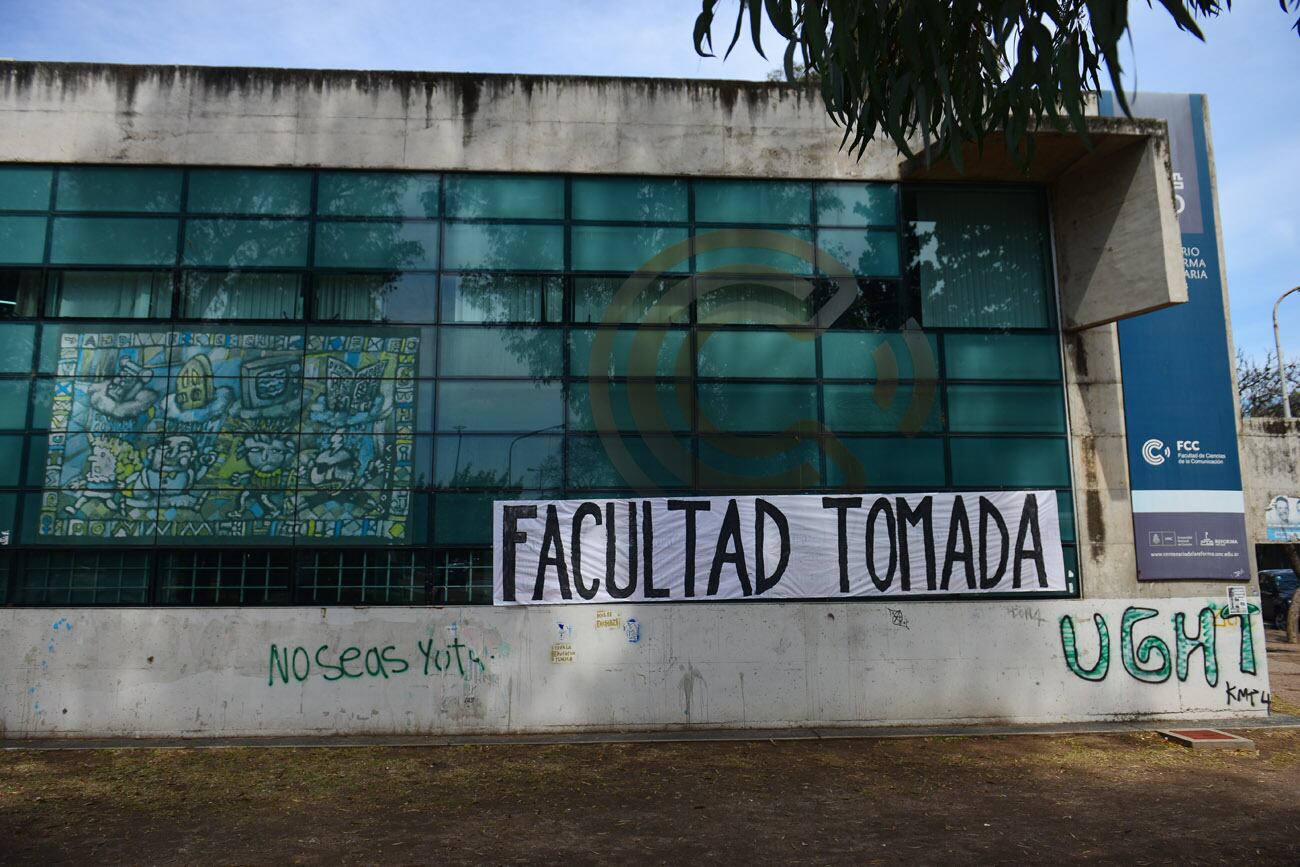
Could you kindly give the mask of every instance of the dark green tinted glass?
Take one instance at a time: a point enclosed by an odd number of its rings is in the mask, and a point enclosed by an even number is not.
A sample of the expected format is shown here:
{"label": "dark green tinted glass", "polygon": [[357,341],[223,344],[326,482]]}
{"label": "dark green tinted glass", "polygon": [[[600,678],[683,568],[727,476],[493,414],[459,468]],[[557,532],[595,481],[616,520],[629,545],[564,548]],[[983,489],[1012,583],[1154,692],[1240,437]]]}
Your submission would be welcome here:
{"label": "dark green tinted glass", "polygon": [[8,430],[23,429],[26,425],[27,408],[31,379],[2,379],[0,383],[0,428]]}
{"label": "dark green tinted glass", "polygon": [[1061,537],[1063,541],[1074,541],[1076,532],[1074,515],[1073,498],[1070,491],[1059,491],[1057,495],[1058,518],[1061,530]]}
{"label": "dark green tinted glass", "polygon": [[661,180],[646,178],[575,178],[572,183],[573,220],[649,222],[684,222],[688,219],[687,202],[687,183],[681,180]]}
{"label": "dark green tinted glass", "polygon": [[688,437],[657,436],[608,438],[575,436],[568,438],[568,487],[574,490],[609,488],[624,489],[651,496],[664,489],[685,489],[691,486],[693,455],[692,440]]}
{"label": "dark green tinted glass", "polygon": [[946,374],[951,379],[1005,379],[1060,380],[1060,358],[1059,337],[1054,334],[966,334],[944,335]]}
{"label": "dark green tinted glass", "polygon": [[0,264],[40,264],[44,258],[45,236],[47,221],[46,217],[20,216],[0,216]]}
{"label": "dark green tinted glass", "polygon": [[32,269],[22,270],[0,270],[0,318],[24,318],[36,316],[41,284],[41,271]]}
{"label": "dark green tinted glass", "polygon": [[817,221],[820,225],[859,226],[897,226],[896,188],[892,185],[855,183],[819,183],[816,187]]}
{"label": "dark green tinted glass", "polygon": [[[578,271],[637,271],[644,267],[656,273],[689,270],[689,253],[684,243],[689,233],[686,228],[607,226],[573,226],[572,231],[572,268]],[[678,254],[652,268],[648,267],[649,262],[660,254],[681,244]]]}
{"label": "dark green tinted glass", "polygon": [[64,211],[178,212],[180,208],[182,173],[180,169],[161,168],[91,167],[61,168],[58,175],[57,210]]}
{"label": "dark green tinted glass", "polygon": [[902,432],[937,431],[941,429],[939,391],[933,386],[898,385],[883,383],[826,384],[823,388],[825,405],[825,426],[836,432]]}
{"label": "dark green tinted glass", "polygon": [[297,319],[302,317],[302,276],[297,274],[260,273],[256,272],[190,272],[185,274],[181,303],[181,315],[187,318],[218,319]]}
{"label": "dark green tinted glass", "polygon": [[310,213],[312,173],[303,171],[256,170],[242,169],[195,169],[190,171],[187,210],[191,213],[267,215],[296,216]]}
{"label": "dark green tinted glass", "polygon": [[859,229],[819,229],[817,236],[819,271],[830,274],[842,273],[842,269],[859,276],[896,277],[900,274],[898,238],[894,232],[870,231]]}
{"label": "dark green tinted glass", "polygon": [[717,272],[749,274],[755,271],[785,274],[809,274],[813,271],[815,255],[812,246],[812,232],[806,229],[778,230],[769,229],[723,230],[697,229],[695,267],[697,273]]}
{"label": "dark green tinted glass", "polygon": [[575,376],[654,377],[686,377],[691,375],[691,363],[688,334],[684,331],[656,329],[625,330],[609,329],[573,329],[569,332],[570,346],[570,373]]}
{"label": "dark green tinted glass", "polygon": [[316,227],[315,260],[317,266],[325,268],[372,268],[416,270],[430,270],[437,267],[438,240],[438,224],[426,222],[370,222],[340,222],[318,223]]}
{"label": "dark green tinted glass", "polygon": [[172,273],[168,271],[59,271],[51,274],[46,304],[46,315],[63,318],[135,318],[166,317],[171,313]]}
{"label": "dark green tinted glass", "polygon": [[841,437],[837,442],[848,454],[843,454],[836,448],[827,445],[827,467],[829,484],[841,488],[878,491],[896,489],[915,489],[936,490],[945,487],[944,442],[939,438]]}
{"label": "dark green tinted glass", "polygon": [[700,180],[694,183],[696,221],[718,223],[803,225],[811,222],[811,185],[805,182]]}
{"label": "dark green tinted glass", "polygon": [[702,330],[697,334],[698,376],[712,378],[814,378],[816,374],[815,339],[811,332],[799,334],[779,331],[712,331]]}
{"label": "dark green tinted glass", "polygon": [[226,267],[299,267],[307,265],[307,223],[303,221],[246,219],[212,220],[188,220],[186,227],[184,264],[188,265]]}
{"label": "dark green tinted glass", "polygon": [[718,382],[698,385],[699,414],[703,431],[706,418],[717,429],[724,432],[778,432],[802,423],[813,427],[817,419],[816,391],[805,384],[769,384]]}
{"label": "dark green tinted glass", "polygon": [[1058,386],[979,385],[950,385],[947,390],[949,421],[949,429],[956,432],[1022,433],[1065,433],[1065,421],[1062,393]]}
{"label": "dark green tinted glass", "polygon": [[62,217],[54,219],[50,263],[55,264],[84,264],[172,266],[176,258],[178,220],[149,218],[83,218]]}
{"label": "dark green tinted glass", "polygon": [[440,337],[440,374],[446,376],[551,377],[562,375],[562,335],[560,331],[522,328],[442,328]]}
{"label": "dark green tinted glass", "polygon": [[562,484],[562,437],[549,433],[538,433],[483,435],[442,435],[437,437],[435,483],[440,487],[492,489],[511,488],[558,489]]}
{"label": "dark green tinted glass", "polygon": [[313,316],[317,321],[340,320],[360,320],[402,322],[431,322],[435,320],[436,276],[429,274],[351,274],[321,273],[314,276]]}
{"label": "dark green tinted glass", "polygon": [[953,484],[962,487],[1018,488],[1065,487],[1069,485],[1068,451],[1065,440],[1053,438],[955,438],[950,441],[953,478]]}
{"label": "dark green tinted glass", "polygon": [[444,229],[444,268],[451,270],[475,270],[479,269],[557,271],[563,268],[564,229],[557,225],[483,224],[447,223]]}
{"label": "dark green tinted glass", "polygon": [[879,379],[883,381],[937,378],[938,364],[937,337],[917,332],[913,334],[855,332],[828,332],[821,337],[824,377],[831,379]]}
{"label": "dark green tinted glass", "polygon": [[583,324],[613,323],[658,324],[684,324],[689,322],[689,310],[693,291],[689,278],[659,280],[617,276],[619,277],[579,277],[574,279],[574,303],[573,322]]}
{"label": "dark green tinted glass", "polygon": [[439,212],[439,176],[435,174],[414,174],[351,172],[322,172],[319,177],[317,213],[324,216],[359,216],[428,218],[437,217]]}
{"label": "dark green tinted glass", "polygon": [[689,431],[692,423],[693,389],[689,382],[681,381],[673,383],[604,381],[596,382],[574,381],[568,385],[568,423],[570,430],[643,432],[660,431]]}
{"label": "dark green tinted glass", "polygon": [[441,315],[444,322],[557,322],[563,319],[563,278],[558,276],[492,274],[447,275],[441,282]]}
{"label": "dark green tinted glass", "polygon": [[494,499],[512,499],[532,497],[514,492],[495,493],[439,493],[434,498],[434,543],[440,545],[490,545],[492,541]]}
{"label": "dark green tinted glass", "polygon": [[779,325],[790,326],[807,325],[813,323],[818,303],[806,282],[779,274],[759,277],[697,277],[696,284],[698,321],[702,324],[735,325]]}
{"label": "dark green tinted glass", "polygon": [[564,179],[554,177],[522,176],[447,175],[446,180],[446,213],[448,217],[467,218],[517,219],[562,219],[564,215]]}
{"label": "dark green tinted glass", "polygon": [[26,373],[31,371],[36,331],[36,324],[0,323],[0,373]]}
{"label": "dark green tinted glass", "polygon": [[438,431],[451,432],[460,429],[476,432],[525,432],[560,425],[564,419],[561,386],[557,383],[517,381],[485,381],[443,382],[438,385]]}
{"label": "dark green tinted glass", "polygon": [[43,211],[48,210],[50,202],[49,197],[53,170],[47,167],[9,166],[0,166],[0,211],[13,210],[32,210]]}
{"label": "dark green tinted glass", "polygon": [[701,490],[719,493],[728,493],[744,490],[777,491],[802,491],[821,486],[820,456],[816,440],[792,436],[766,436],[762,437],[700,437],[697,443],[697,476]]}

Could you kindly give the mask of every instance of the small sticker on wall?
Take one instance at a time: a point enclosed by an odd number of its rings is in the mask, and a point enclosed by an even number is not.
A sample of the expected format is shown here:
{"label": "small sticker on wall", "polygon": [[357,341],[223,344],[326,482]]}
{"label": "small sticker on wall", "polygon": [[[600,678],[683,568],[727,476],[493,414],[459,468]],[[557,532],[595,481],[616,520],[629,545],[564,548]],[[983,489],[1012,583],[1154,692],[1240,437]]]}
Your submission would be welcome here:
{"label": "small sticker on wall", "polygon": [[568,642],[556,642],[551,645],[550,650],[550,660],[552,664],[570,664],[576,662],[576,651],[572,643]]}
{"label": "small sticker on wall", "polygon": [[1227,607],[1229,616],[1243,616],[1247,614],[1246,588],[1241,585],[1227,587]]}
{"label": "small sticker on wall", "polygon": [[629,618],[624,624],[624,631],[628,642],[634,644],[639,643],[641,636],[641,631],[639,622],[634,618]]}
{"label": "small sticker on wall", "polygon": [[620,615],[612,610],[602,609],[598,609],[596,613],[595,623],[596,629],[619,629],[622,625],[622,620]]}

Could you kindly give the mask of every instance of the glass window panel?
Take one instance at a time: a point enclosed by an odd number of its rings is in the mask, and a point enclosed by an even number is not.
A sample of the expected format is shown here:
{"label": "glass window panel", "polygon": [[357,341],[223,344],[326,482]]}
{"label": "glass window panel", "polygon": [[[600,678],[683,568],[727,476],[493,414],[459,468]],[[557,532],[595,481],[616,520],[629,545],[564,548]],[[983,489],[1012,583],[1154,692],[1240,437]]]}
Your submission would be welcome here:
{"label": "glass window panel", "polygon": [[726,223],[804,225],[811,221],[811,186],[808,182],[788,181],[753,181],[699,180],[694,182],[695,206],[695,219],[699,222]]}
{"label": "glass window panel", "polygon": [[[673,383],[600,381],[591,383],[576,381],[569,384],[568,397],[568,424],[570,430],[595,431],[689,431],[692,426],[694,390],[688,380]],[[607,405],[608,409],[592,409],[592,390]],[[599,420],[595,414],[598,410],[601,414]]]}
{"label": "glass window panel", "polygon": [[779,432],[801,423],[811,426],[817,422],[816,389],[806,384],[769,384],[718,382],[697,385],[701,431],[707,430],[706,419],[718,430],[726,432]]}
{"label": "glass window panel", "polygon": [[816,295],[809,282],[779,275],[761,277],[739,277],[733,278],[701,277],[696,279],[698,321],[702,324],[744,325],[779,325],[794,326],[808,324],[813,321],[817,307]]}
{"label": "glass window panel", "polygon": [[447,223],[444,229],[444,268],[451,270],[512,270],[557,271],[563,268],[564,227],[556,225],[482,224]]}
{"label": "glass window panel", "polygon": [[1065,419],[1061,388],[1056,386],[976,385],[950,385],[947,390],[948,402],[949,429],[956,432],[988,432],[1065,433]]}
{"label": "glass window panel", "polygon": [[26,427],[27,406],[31,380],[27,379],[2,379],[0,383],[0,428],[7,429],[22,429]]}
{"label": "glass window panel", "polygon": [[[653,329],[621,330],[603,329],[570,329],[570,375],[577,376],[651,377],[687,377],[691,375],[690,341],[686,331]],[[593,363],[593,353],[600,354]],[[604,338],[597,341],[597,334]]]}
{"label": "glass window panel", "polygon": [[966,334],[945,334],[945,364],[948,377],[954,379],[991,379],[1061,380],[1059,337],[1054,334]]}
{"label": "glass window panel", "polygon": [[432,218],[438,216],[440,177],[436,174],[409,174],[374,172],[322,172],[319,177],[317,214],[329,216],[362,216]]}
{"label": "glass window panel", "polygon": [[62,271],[51,273],[50,289],[46,302],[47,315],[57,317],[130,318],[169,317],[172,291],[172,273],[165,271]]}
{"label": "glass window panel", "polygon": [[1068,491],[1057,491],[1057,497],[1058,517],[1060,524],[1062,540],[1067,542],[1074,541],[1076,533],[1072,493]]}
{"label": "glass window panel", "polygon": [[245,169],[193,169],[190,173],[188,192],[187,210],[191,213],[270,215],[306,215],[310,212],[311,190],[311,173],[304,171],[288,171]]}
{"label": "glass window panel", "polygon": [[[722,272],[745,274],[774,272],[778,274],[812,274],[813,267],[812,231],[805,229],[779,230],[721,230],[699,229],[696,233],[696,245],[695,268],[697,273]],[[717,231],[747,231],[742,241],[709,238]]]}
{"label": "glass window panel", "polygon": [[552,377],[562,375],[562,333],[558,330],[522,328],[444,328],[441,333],[439,373],[444,376],[479,376]]}
{"label": "glass window panel", "polygon": [[[12,493],[0,493],[0,531],[7,531],[11,533],[11,541],[17,534],[16,517],[17,505],[20,494]],[[4,580],[7,588],[9,576],[7,567],[0,574],[0,580]],[[19,578],[20,582],[24,580],[21,572]],[[4,566],[9,567],[10,563],[6,562]],[[34,500],[29,498],[29,504]]]}
{"label": "glass window panel", "polygon": [[407,326],[379,329],[369,326],[335,324],[311,325],[305,330],[309,354],[305,375],[310,378],[329,378],[328,366],[319,358],[311,357],[313,347],[318,346],[346,350],[349,346],[360,347],[377,336],[385,337],[385,351],[391,353],[381,375],[386,379],[404,378],[406,374],[398,365],[396,355],[414,353],[416,362],[415,377],[431,377],[435,375],[437,356],[436,349],[438,330],[432,327]]}
{"label": "glass window panel", "polygon": [[424,274],[349,274],[321,273],[314,276],[313,317],[318,320],[362,320],[392,322],[431,322],[435,320],[436,276]]}
{"label": "glass window panel", "polygon": [[48,452],[49,438],[47,434],[40,434],[28,437],[28,451],[25,476],[25,484],[31,487],[41,487],[44,483]]}
{"label": "glass window panel", "polygon": [[0,486],[18,486],[22,477],[22,448],[24,437],[20,434],[0,434]]}
{"label": "glass window panel", "polygon": [[557,276],[489,274],[446,275],[441,282],[441,315],[444,322],[558,322],[563,320],[563,278]]}
{"label": "glass window panel", "polygon": [[572,182],[572,206],[574,220],[653,222],[684,222],[688,219],[686,182],[681,180],[638,178],[575,178]]}
{"label": "glass window panel", "polygon": [[821,183],[816,186],[817,222],[822,225],[859,226],[897,226],[897,206],[896,189],[893,185],[860,183]]}
{"label": "glass window panel", "polygon": [[34,210],[45,211],[49,209],[50,202],[49,195],[53,169],[42,167],[20,166],[0,166],[0,211],[9,210]]}
{"label": "glass window panel", "polygon": [[41,272],[37,270],[0,270],[0,318],[23,318],[36,316],[41,282]]}
{"label": "glass window panel", "polygon": [[[687,240],[688,232],[687,228],[607,226],[585,226],[577,225],[572,228],[572,268],[577,271],[638,271],[660,253]],[[663,267],[654,268],[655,272],[688,271],[689,261],[687,250],[684,246],[675,261]]]}
{"label": "glass window panel", "polygon": [[43,217],[19,216],[0,216],[0,264],[39,264],[44,260],[45,236],[47,219]]}
{"label": "glass window panel", "polygon": [[440,550],[435,552],[433,583],[430,601],[436,605],[481,604],[490,605],[492,601],[492,554],[491,549],[460,548],[452,550]]}
{"label": "glass window panel", "polygon": [[937,388],[932,384],[917,386],[883,383],[827,384],[823,386],[825,406],[825,425],[835,432],[902,432],[937,431],[941,429],[940,404]]}
{"label": "glass window panel", "polygon": [[848,453],[842,453],[827,443],[827,459],[828,481],[833,486],[850,490],[941,489],[946,486],[945,473],[944,444],[941,438],[842,437],[835,442]]}
{"label": "glass window panel", "polygon": [[35,324],[0,323],[0,373],[26,373],[31,370],[36,328]]}
{"label": "glass window panel", "polygon": [[783,491],[802,491],[822,486],[818,445],[815,439],[792,436],[768,436],[764,437],[735,437],[721,438],[701,437],[698,442],[698,479],[701,490],[727,493],[742,490]]}
{"label": "glass window panel", "polygon": [[431,222],[370,222],[339,222],[317,223],[316,228],[315,263],[318,267],[335,268],[375,268],[419,270],[430,270],[437,267],[438,241],[438,224]]}
{"label": "glass window panel", "polygon": [[302,275],[249,272],[186,272],[184,281],[181,302],[181,315],[186,318],[217,319],[297,319],[302,317]]}
{"label": "glass window panel", "polygon": [[653,496],[663,489],[684,489],[692,486],[693,443],[690,437],[653,436],[649,437],[617,437],[609,438],[580,436],[567,439],[569,477],[568,486],[571,491],[604,488],[630,490],[636,494]]}
{"label": "glass window panel", "polygon": [[630,279],[623,277],[579,277],[574,279],[574,322],[582,323],[688,324],[692,289],[689,278],[657,280]]}
{"label": "glass window panel", "polygon": [[1051,438],[961,438],[950,439],[953,484],[960,487],[1017,488],[1042,488],[1065,487],[1069,485],[1068,451],[1065,439]]}
{"label": "glass window panel", "polygon": [[61,211],[156,212],[176,212],[180,210],[182,170],[165,168],[90,167],[60,168],[58,176],[57,209]]}
{"label": "glass window panel", "polygon": [[[856,331],[900,331],[909,319],[916,318],[911,306],[910,292],[902,281],[893,279],[839,277],[822,277],[815,281],[821,314],[819,318],[827,328]],[[840,298],[842,292],[848,298]]]}
{"label": "glass window panel", "polygon": [[562,483],[562,436],[545,433],[533,434],[525,433],[517,435],[442,435],[437,438],[435,483],[440,487],[495,489],[558,489]]}
{"label": "glass window panel", "polygon": [[564,181],[559,177],[520,176],[447,175],[446,180],[446,213],[448,217],[514,219],[562,219],[564,215]]}
{"label": "glass window panel", "polygon": [[303,221],[271,220],[218,220],[188,220],[186,227],[184,264],[196,266],[237,267],[299,267],[307,265],[307,223]]}
{"label": "glass window panel", "polygon": [[501,491],[492,493],[440,493],[434,496],[434,543],[440,545],[491,545],[493,533],[493,512],[494,500],[531,499],[536,495],[532,492],[514,491]]}
{"label": "glass window panel", "polygon": [[149,218],[84,218],[63,217],[54,219],[50,262],[54,264],[84,264],[172,266],[176,258],[178,220]]}
{"label": "glass window panel", "polygon": [[909,340],[906,335],[896,333],[828,332],[821,336],[824,377],[831,379],[879,379],[883,381],[923,378],[932,379],[937,377],[938,361],[937,339],[934,335],[917,333]]}
{"label": "glass window panel", "polygon": [[817,234],[818,254],[818,269],[825,273],[839,273],[841,266],[853,274],[862,276],[895,277],[900,274],[898,237],[894,232],[871,231],[860,229],[819,229]]}
{"label": "glass window panel", "polygon": [[801,334],[779,331],[713,331],[702,329],[697,333],[697,373],[698,377],[735,378],[814,378],[816,374],[816,345],[812,331]]}
{"label": "glass window panel", "polygon": [[442,382],[438,384],[438,431],[448,432],[460,429],[483,432],[525,432],[561,426],[564,420],[561,384],[524,381],[473,381],[469,382]]}
{"label": "glass window panel", "polygon": [[1053,325],[1053,308],[1045,252],[1045,229],[1042,221],[1040,196],[1035,190],[960,190],[928,189],[915,192],[916,221],[913,225],[920,269],[923,323],[927,327],[953,326],[972,327],[1047,327]]}
{"label": "glass window panel", "polygon": [[54,380],[47,378],[39,378],[32,380],[31,395],[31,428],[36,429],[44,429],[49,427],[52,406],[54,386]]}

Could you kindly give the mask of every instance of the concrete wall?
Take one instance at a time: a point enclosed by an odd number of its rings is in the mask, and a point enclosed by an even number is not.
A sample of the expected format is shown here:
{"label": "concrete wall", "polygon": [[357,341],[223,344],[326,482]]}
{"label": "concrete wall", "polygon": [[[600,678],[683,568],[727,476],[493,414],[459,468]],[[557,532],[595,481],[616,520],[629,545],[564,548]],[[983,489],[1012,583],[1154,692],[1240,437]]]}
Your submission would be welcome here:
{"label": "concrete wall", "polygon": [[1283,419],[1243,418],[1240,442],[1248,537],[1253,544],[1266,543],[1265,513],[1272,499],[1277,495],[1300,496],[1300,420],[1294,420],[1289,424]]}
{"label": "concrete wall", "polygon": [[[1252,614],[1244,648],[1240,618],[1199,620],[1224,602],[1216,596],[1145,603],[1122,600],[1012,603],[784,604],[702,604],[510,609],[36,609],[0,611],[0,736],[139,735],[250,735],[560,731],[619,728],[842,726],[934,722],[1050,722],[1186,715],[1201,717],[1264,715],[1268,686],[1261,621]],[[1175,617],[1181,613],[1184,634],[1212,636],[1212,648],[1177,647]],[[1107,631],[1104,655],[1096,617]]]}

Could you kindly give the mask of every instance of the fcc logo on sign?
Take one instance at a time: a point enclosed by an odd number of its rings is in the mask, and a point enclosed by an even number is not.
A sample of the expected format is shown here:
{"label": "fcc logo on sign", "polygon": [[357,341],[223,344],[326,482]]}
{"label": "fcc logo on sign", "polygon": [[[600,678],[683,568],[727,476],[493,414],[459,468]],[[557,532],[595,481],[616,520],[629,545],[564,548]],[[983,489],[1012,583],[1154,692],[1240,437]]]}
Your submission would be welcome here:
{"label": "fcc logo on sign", "polygon": [[1166,459],[1170,456],[1170,449],[1159,439],[1152,438],[1146,441],[1143,445],[1141,450],[1143,459],[1149,464],[1153,466],[1158,466],[1164,463]]}

